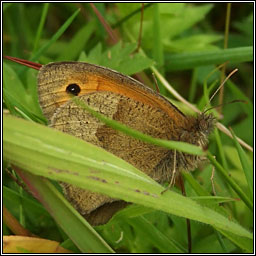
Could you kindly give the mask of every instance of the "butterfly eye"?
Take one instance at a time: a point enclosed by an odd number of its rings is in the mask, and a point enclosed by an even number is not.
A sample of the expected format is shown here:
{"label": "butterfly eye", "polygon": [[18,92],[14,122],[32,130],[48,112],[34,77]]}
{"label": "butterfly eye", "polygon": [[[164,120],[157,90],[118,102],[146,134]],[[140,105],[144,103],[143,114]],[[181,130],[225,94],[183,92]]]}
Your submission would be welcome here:
{"label": "butterfly eye", "polygon": [[66,92],[70,93],[76,96],[80,93],[81,89],[79,85],[75,84],[69,84],[66,88]]}

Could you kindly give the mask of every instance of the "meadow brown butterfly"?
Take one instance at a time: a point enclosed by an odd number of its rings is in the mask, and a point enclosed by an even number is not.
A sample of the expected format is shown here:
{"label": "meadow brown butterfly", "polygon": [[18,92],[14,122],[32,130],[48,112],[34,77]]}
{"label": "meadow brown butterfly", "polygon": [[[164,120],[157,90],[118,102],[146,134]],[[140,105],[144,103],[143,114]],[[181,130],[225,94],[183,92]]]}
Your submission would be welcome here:
{"label": "meadow brown butterfly", "polygon": [[[101,122],[71,100],[72,95],[78,96],[80,100],[95,110],[114,120],[118,121],[134,129],[153,137],[162,139],[187,142],[205,148],[208,142],[207,138],[214,127],[215,119],[212,115],[200,114],[195,117],[185,115],[166,99],[159,94],[132,78],[107,68],[82,62],[59,62],[42,66],[36,63],[34,68],[39,69],[38,80],[38,93],[40,105],[44,114],[49,121],[51,127],[70,134],[103,148],[133,165],[160,183],[169,182],[182,170],[194,170],[203,159],[202,157],[166,149],[140,141],[111,128]],[[111,198],[107,196],[82,189],[66,183],[61,182],[66,197],[80,213],[93,225],[98,225],[106,223],[112,217],[114,213],[126,206],[126,202]]]}

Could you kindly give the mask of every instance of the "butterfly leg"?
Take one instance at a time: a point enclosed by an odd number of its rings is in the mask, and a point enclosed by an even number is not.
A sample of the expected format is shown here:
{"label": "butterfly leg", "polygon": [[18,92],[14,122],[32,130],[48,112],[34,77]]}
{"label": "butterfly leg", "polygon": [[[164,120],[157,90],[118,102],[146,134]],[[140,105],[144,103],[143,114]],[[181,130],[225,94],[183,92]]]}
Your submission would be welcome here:
{"label": "butterfly leg", "polygon": [[176,150],[174,150],[173,165],[173,169],[170,183],[168,185],[161,193],[162,194],[168,190],[173,186],[175,182],[176,170]]}
{"label": "butterfly leg", "polygon": [[214,181],[215,167],[213,166],[212,170],[211,181],[212,185],[212,189],[214,196],[216,196],[216,192],[215,188]]}

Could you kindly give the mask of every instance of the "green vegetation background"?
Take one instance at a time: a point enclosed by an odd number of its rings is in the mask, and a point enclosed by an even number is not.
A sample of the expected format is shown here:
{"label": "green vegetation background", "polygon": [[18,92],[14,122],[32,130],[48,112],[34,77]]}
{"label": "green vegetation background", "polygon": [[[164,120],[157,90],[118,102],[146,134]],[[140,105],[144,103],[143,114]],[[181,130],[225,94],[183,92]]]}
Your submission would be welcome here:
{"label": "green vegetation background", "polygon": [[[110,37],[108,31],[103,27],[90,4],[53,3],[49,4],[5,3],[3,7],[3,50],[4,54],[45,64],[58,61],[83,61],[109,67],[128,75],[139,73],[138,77],[148,85],[154,87],[150,69],[153,65],[171,84],[182,96],[202,110],[210,96],[219,84],[220,72],[215,72],[207,81],[207,86],[212,90],[204,91],[204,82],[208,74],[218,65],[228,60],[227,73],[237,67],[239,71],[225,84],[224,103],[236,99],[246,100],[248,104],[240,103],[224,105],[222,123],[227,127],[231,127],[235,134],[253,147],[253,67],[252,63],[253,27],[253,5],[248,3],[232,4],[231,8],[230,31],[228,37],[228,50],[223,50],[223,45],[226,14],[226,4],[222,3],[209,4],[175,3],[145,4],[141,45],[143,52],[133,53],[137,46],[140,24],[140,12],[141,4],[122,3],[118,4],[94,4],[104,19],[115,31],[117,40]],[[23,226],[40,237],[60,241],[62,246],[77,252],[109,252],[113,250],[117,252],[166,253],[187,251],[187,238],[186,217],[191,218],[192,242],[192,253],[239,253],[252,251],[252,239],[247,231],[253,231],[252,193],[253,189],[252,161],[253,157],[251,152],[238,146],[234,140],[216,130],[210,138],[209,150],[220,164],[212,163],[216,168],[214,182],[217,196],[213,197],[211,179],[212,167],[210,163],[190,174],[184,174],[185,185],[188,199],[183,199],[177,196],[180,192],[178,188],[173,188],[174,193],[168,192],[158,201],[147,201],[146,197],[137,198],[130,193],[113,188],[114,192],[91,181],[91,190],[98,189],[111,196],[122,195],[121,198],[137,203],[118,213],[108,224],[94,228],[99,236],[71,209],[65,210],[62,199],[59,208],[55,208],[58,202],[58,191],[48,183],[40,183],[36,176],[25,175],[38,186],[35,190],[47,197],[48,210],[56,210],[51,216],[40,203],[24,191],[3,172],[3,194],[4,204]],[[79,184],[72,176],[48,176],[43,162],[55,163],[57,158],[72,169],[72,165],[66,157],[53,152],[51,156],[44,156],[45,149],[32,143],[39,130],[43,133],[48,132],[45,127],[40,128],[32,123],[23,122],[7,117],[4,121],[4,167],[13,173],[9,163],[13,163],[26,170],[56,180],[72,180],[73,184]],[[41,123],[46,123],[37,101],[36,80],[36,72],[4,60],[3,79],[3,91],[4,107],[14,115]],[[131,180],[127,180],[118,172],[108,169],[106,176],[110,179],[118,178],[132,188],[135,183],[156,193],[161,192],[161,187],[145,179],[141,184],[131,174]],[[41,141],[68,150],[68,145],[62,141],[70,139],[50,132],[48,141],[42,136]],[[178,107],[188,114],[194,114],[185,104],[177,101],[159,81],[160,92],[171,99]],[[95,156],[109,159],[108,155],[88,147],[88,154],[93,150]],[[113,158],[115,164],[124,168],[131,168],[123,163]],[[209,216],[204,216],[202,207],[209,209]],[[4,235],[12,233],[4,224]],[[218,96],[211,102],[213,106],[218,104]],[[89,168],[86,164],[82,163],[81,169]],[[24,137],[15,137],[19,131]],[[86,182],[80,186],[90,186]],[[176,207],[181,202],[185,204]],[[80,154],[86,153],[81,149]],[[230,231],[226,228],[230,224]]]}

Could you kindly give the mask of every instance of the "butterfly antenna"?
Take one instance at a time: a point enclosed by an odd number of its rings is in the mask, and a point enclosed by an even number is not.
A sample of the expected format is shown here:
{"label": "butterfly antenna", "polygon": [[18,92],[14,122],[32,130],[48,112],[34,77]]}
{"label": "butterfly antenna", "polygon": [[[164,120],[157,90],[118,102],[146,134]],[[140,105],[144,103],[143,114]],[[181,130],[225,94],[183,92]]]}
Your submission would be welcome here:
{"label": "butterfly antenna", "polygon": [[247,105],[248,102],[244,100],[233,100],[231,101],[226,103],[220,104],[216,106],[211,107],[205,110],[203,113],[204,114],[208,111],[212,109],[220,107],[225,105],[239,102],[246,103]]}
{"label": "butterfly antenna", "polygon": [[157,81],[154,73],[152,73],[152,75],[156,89],[156,90],[159,94],[160,91],[159,89],[158,82]]}
{"label": "butterfly antenna", "polygon": [[[236,72],[238,71],[238,69],[234,69],[234,70],[229,73],[229,74],[217,89],[211,97],[209,101],[209,104],[218,92],[224,85],[227,80]],[[218,107],[222,105],[221,103],[219,106],[218,104]]]}

